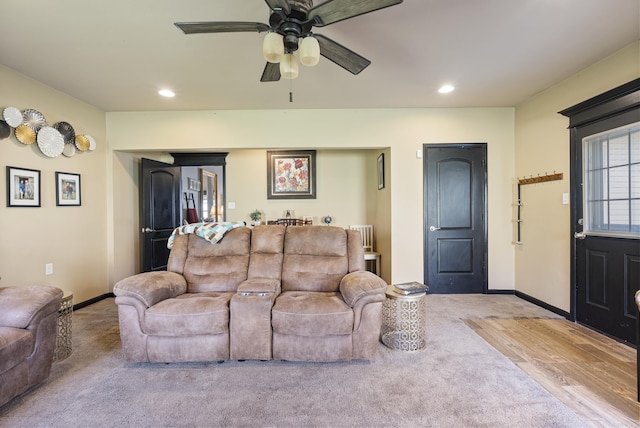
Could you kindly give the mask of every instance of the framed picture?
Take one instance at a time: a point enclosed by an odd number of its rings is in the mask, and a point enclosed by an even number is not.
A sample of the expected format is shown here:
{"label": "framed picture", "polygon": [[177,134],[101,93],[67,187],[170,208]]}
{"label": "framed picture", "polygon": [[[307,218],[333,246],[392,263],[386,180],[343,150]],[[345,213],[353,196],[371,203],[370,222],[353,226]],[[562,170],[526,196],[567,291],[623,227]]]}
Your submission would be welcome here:
{"label": "framed picture", "polygon": [[306,151],[267,151],[267,199],[316,199],[316,193],[315,160],[316,151],[312,150]]}
{"label": "framed picture", "polygon": [[40,207],[40,171],[30,169],[7,166],[6,171],[7,207]]}
{"label": "framed picture", "polygon": [[200,191],[201,189],[201,185],[200,181],[197,180],[192,178],[188,178],[188,188],[189,190]]}
{"label": "framed picture", "polygon": [[384,166],[384,153],[382,153],[378,156],[377,161],[377,174],[378,188],[379,190],[384,188],[385,187]]}
{"label": "framed picture", "polygon": [[80,175],[78,174],[60,172],[56,172],[56,206],[81,206],[81,188]]}

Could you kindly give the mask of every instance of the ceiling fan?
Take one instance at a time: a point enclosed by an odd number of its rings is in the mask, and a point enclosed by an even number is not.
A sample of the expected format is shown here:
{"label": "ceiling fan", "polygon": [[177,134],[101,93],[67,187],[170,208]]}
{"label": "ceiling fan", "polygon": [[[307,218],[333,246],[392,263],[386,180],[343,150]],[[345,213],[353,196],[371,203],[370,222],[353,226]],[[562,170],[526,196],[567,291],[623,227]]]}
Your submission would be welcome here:
{"label": "ceiling fan", "polygon": [[404,0],[327,0],[314,7],[312,0],[265,0],[271,11],[268,24],[257,22],[178,22],[174,24],[186,34],[241,32],[268,32],[263,43],[263,53],[267,62],[261,78],[262,82],[277,81],[281,78],[292,79],[298,76],[298,63],[293,53],[298,50],[301,63],[311,66],[317,64],[321,55],[356,75],[372,62],[327,37],[313,32],[313,27],[320,27],[401,3]]}

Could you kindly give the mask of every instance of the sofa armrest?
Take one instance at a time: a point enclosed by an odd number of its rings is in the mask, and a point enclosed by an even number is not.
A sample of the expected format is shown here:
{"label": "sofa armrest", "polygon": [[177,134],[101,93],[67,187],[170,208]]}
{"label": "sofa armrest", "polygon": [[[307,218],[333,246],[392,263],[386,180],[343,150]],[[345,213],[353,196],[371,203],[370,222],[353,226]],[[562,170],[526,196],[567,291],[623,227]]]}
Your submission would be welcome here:
{"label": "sofa armrest", "polygon": [[48,286],[12,286],[0,288],[0,326],[27,329],[33,325],[37,325],[42,319],[59,310],[63,293],[60,289]]}
{"label": "sofa armrest", "polygon": [[271,293],[280,294],[281,290],[281,284],[280,280],[276,279],[268,278],[251,278],[239,284],[237,291],[239,293]]}
{"label": "sofa armrest", "polygon": [[134,275],[119,281],[115,285],[113,291],[117,297],[131,297],[136,299],[142,303],[147,307],[151,307],[159,302],[185,293],[187,289],[186,279],[181,275],[173,272],[163,271],[157,271],[155,272],[147,272]]}
{"label": "sofa armrest", "polygon": [[352,308],[362,299],[368,296],[380,296],[380,298],[374,298],[373,301],[379,301],[383,300],[387,286],[386,282],[376,275],[367,271],[355,271],[344,276],[340,283],[340,291],[345,302]]}

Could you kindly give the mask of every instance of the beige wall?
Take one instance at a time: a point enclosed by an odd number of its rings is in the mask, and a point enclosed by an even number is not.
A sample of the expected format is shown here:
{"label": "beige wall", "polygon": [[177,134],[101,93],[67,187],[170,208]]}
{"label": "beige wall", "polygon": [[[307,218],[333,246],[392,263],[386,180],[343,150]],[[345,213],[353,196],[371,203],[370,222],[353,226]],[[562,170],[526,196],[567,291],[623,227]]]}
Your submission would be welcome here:
{"label": "beige wall", "polygon": [[[318,218],[328,214],[335,217],[337,226],[345,226],[355,223],[373,223],[376,227],[378,249],[382,254],[383,276],[388,282],[423,281],[422,159],[416,158],[416,152],[426,143],[486,142],[489,148],[489,287],[493,289],[514,289],[514,270],[511,228],[511,183],[514,165],[514,108],[483,109],[320,110],[106,113],[110,148],[115,152],[173,151],[210,150],[228,152],[226,201],[236,203],[235,210],[227,210],[227,220],[246,220],[250,211],[258,207],[269,217],[276,217],[289,207],[298,215],[311,215]],[[318,200],[266,201],[266,149],[318,149]],[[113,207],[121,215],[130,215],[122,222],[127,228],[114,230],[114,241],[127,244],[114,248],[115,254],[130,251],[135,244],[130,237],[132,229],[137,231],[137,216],[127,201]],[[376,177],[376,159],[381,152],[385,153],[386,187],[378,192]],[[129,188],[137,186],[136,177],[129,177],[128,168],[114,167],[114,180],[121,189],[130,179]]]}
{"label": "beige wall", "polygon": [[[106,113],[0,66],[0,107],[36,108],[52,123],[62,120],[72,123],[79,132],[93,135],[99,143],[96,151],[71,157],[45,158],[32,147],[25,147],[13,138],[0,142],[0,158],[8,165],[42,170],[42,208],[0,208],[0,229],[5,243],[0,250],[0,285],[49,284],[74,292],[76,303],[107,293],[115,281],[138,271],[138,209],[137,204],[138,160],[141,156],[170,161],[165,153],[174,150],[229,151],[227,200],[236,202],[235,218],[247,218],[250,211],[260,207],[271,217],[290,207],[299,215],[335,215],[338,226],[358,222],[375,223],[378,249],[383,255],[383,276],[390,282],[423,280],[422,161],[415,154],[425,144],[471,142],[488,143],[489,227],[489,289],[516,289],[565,310],[569,310],[569,208],[560,203],[562,192],[568,192],[568,142],[567,121],[556,112],[639,76],[638,42],[515,108],[240,111]],[[266,149],[308,148],[318,150],[318,201],[266,201]],[[514,246],[514,202],[516,177],[554,171],[566,173],[563,181],[526,187],[522,245]],[[55,170],[82,174],[82,207],[55,207]],[[381,153],[385,153],[386,187],[378,191],[376,183],[376,158]],[[44,276],[44,263],[54,263],[54,275]],[[5,173],[0,174],[0,188],[5,189]]]}
{"label": "beige wall", "polygon": [[570,193],[569,142],[568,119],[557,112],[632,80],[640,77],[640,43],[636,43],[595,64],[576,75],[518,105],[516,109],[516,172],[512,182],[512,193],[515,202],[517,185],[516,177],[558,172],[564,173],[564,179],[559,181],[522,186],[522,244],[516,246],[516,289],[565,311],[570,311],[570,247],[572,240],[570,233],[570,206],[562,204],[562,193]]}
{"label": "beige wall", "polygon": [[[81,153],[69,158],[63,156],[48,158],[41,154],[36,146],[26,146],[17,141],[12,133],[10,138],[0,141],[0,155],[2,171],[0,175],[0,191],[4,195],[0,207],[0,234],[3,242],[0,248],[0,286],[19,285],[51,285],[74,293],[74,302],[81,302],[109,292],[107,276],[107,231],[105,226],[107,217],[106,137],[105,114],[98,109],[25,77],[0,65],[0,109],[11,106],[21,109],[33,108],[41,112],[50,125],[60,121],[70,122],[77,134],[90,134],[97,140],[97,148],[94,152]],[[5,203],[6,175],[6,165],[41,170],[41,208],[8,208]],[[55,195],[55,171],[81,174],[81,207],[57,207]],[[45,276],[46,263],[53,263],[54,275]]]}

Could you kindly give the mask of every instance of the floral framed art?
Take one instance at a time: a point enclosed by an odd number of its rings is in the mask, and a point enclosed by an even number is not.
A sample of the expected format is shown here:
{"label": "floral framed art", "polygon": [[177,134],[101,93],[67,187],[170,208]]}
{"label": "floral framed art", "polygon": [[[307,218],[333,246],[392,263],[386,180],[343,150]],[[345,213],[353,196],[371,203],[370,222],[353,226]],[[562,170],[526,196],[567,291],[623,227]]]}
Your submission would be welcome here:
{"label": "floral framed art", "polygon": [[40,207],[40,171],[38,170],[6,166],[6,173],[7,207]]}
{"label": "floral framed art", "polygon": [[80,175],[71,173],[60,172],[56,172],[56,206],[81,206],[81,188]]}
{"label": "floral framed art", "polygon": [[300,151],[267,151],[267,199],[316,199],[316,178],[315,163],[316,151],[312,150]]}

